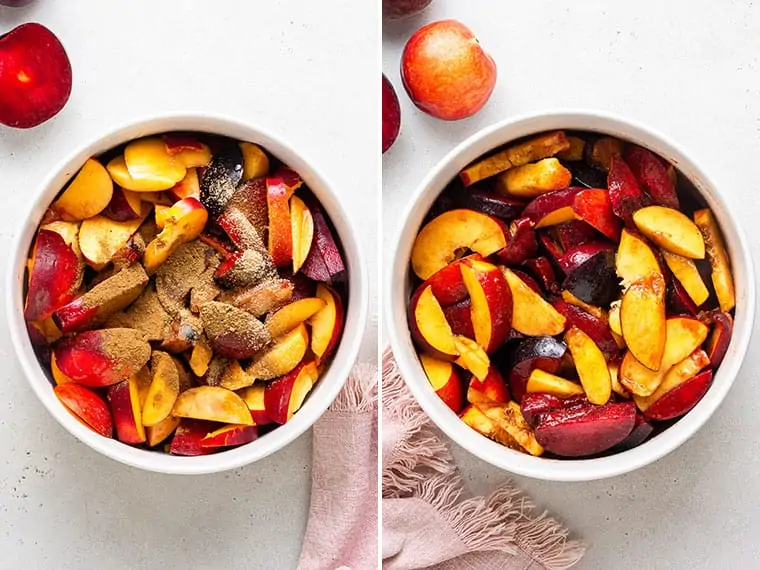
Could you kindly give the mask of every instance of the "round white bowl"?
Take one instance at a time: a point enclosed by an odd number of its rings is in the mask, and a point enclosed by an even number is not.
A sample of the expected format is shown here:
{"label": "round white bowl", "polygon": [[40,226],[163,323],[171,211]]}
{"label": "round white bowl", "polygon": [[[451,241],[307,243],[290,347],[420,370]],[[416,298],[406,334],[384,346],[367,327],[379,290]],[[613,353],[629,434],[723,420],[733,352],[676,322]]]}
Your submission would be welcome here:
{"label": "round white bowl", "polygon": [[[125,125],[79,148],[52,170],[35,193],[32,205],[16,232],[11,254],[6,286],[7,311],[10,334],[22,367],[31,386],[42,403],[66,430],[98,452],[128,465],[151,471],[173,474],[199,474],[220,472],[255,462],[284,447],[303,433],[317,420],[333,401],[345,382],[358,355],[367,317],[368,303],[368,284],[366,268],[352,223],[341,207],[339,197],[318,170],[290,145],[279,138],[255,126],[221,116],[183,114],[175,116],[163,115]],[[51,383],[35,356],[23,317],[23,300],[25,265],[31,244],[43,214],[60,190],[90,156],[97,155],[132,139],[168,131],[197,131],[227,136],[239,140],[257,143],[299,173],[325,209],[340,238],[347,267],[349,299],[346,310],[344,334],[333,361],[304,404],[291,421],[247,445],[207,456],[183,457],[135,448],[97,434],[84,426],[67,411],[55,396]]]}
{"label": "round white bowl", "polygon": [[[755,285],[752,259],[745,236],[721,193],[702,170],[675,144],[652,130],[623,119],[591,111],[557,111],[525,116],[499,123],[480,132],[459,145],[434,168],[415,191],[402,219],[392,263],[386,270],[385,287],[386,320],[393,352],[405,381],[423,409],[437,426],[458,444],[485,461],[510,472],[539,479],[559,481],[588,481],[619,475],[647,465],[671,452],[697,432],[719,406],[736,378],[749,344],[755,312]],[[636,448],[604,458],[555,460],[532,456],[511,450],[479,434],[461,421],[439,398],[429,383],[418,359],[407,324],[407,309],[410,292],[409,261],[413,243],[425,216],[438,195],[461,169],[482,155],[508,142],[526,136],[556,129],[595,131],[630,141],[647,148],[669,160],[693,183],[713,211],[723,232],[731,260],[736,287],[736,316],[733,336],[725,359],[715,375],[712,386],[698,405],[674,425]]]}

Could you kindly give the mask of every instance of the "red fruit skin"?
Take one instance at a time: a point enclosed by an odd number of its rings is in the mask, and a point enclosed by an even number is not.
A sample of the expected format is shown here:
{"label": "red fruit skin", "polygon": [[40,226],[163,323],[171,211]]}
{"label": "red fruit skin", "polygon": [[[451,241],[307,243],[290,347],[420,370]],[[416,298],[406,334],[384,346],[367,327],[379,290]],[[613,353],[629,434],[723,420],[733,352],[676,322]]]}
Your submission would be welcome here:
{"label": "red fruit skin", "polygon": [[518,265],[536,256],[538,249],[538,244],[534,227],[534,223],[527,217],[523,217],[510,223],[505,235],[508,244],[496,254],[501,261],[509,265]]}
{"label": "red fruit skin", "polygon": [[679,281],[673,276],[671,272],[666,270],[665,273],[667,285],[666,292],[666,304],[669,314],[677,314],[696,315],[699,309],[685,290]]}
{"label": "red fruit skin", "polygon": [[524,263],[524,267],[530,271],[532,275],[538,279],[546,292],[556,295],[560,293],[560,289],[553,266],[547,257],[540,256],[529,260]]}
{"label": "red fruit skin", "polygon": [[613,155],[608,176],[608,184],[609,196],[613,211],[625,223],[626,227],[635,228],[633,221],[633,213],[642,208],[651,205],[651,200],[642,190],[636,178],[627,164],[621,157]]}
{"label": "red fruit skin", "polygon": [[675,209],[680,209],[680,205],[676,190],[664,164],[653,153],[639,146],[627,145],[623,155],[625,161],[636,178],[656,204]]}
{"label": "red fruit skin", "polygon": [[526,421],[532,428],[536,427],[544,414],[553,410],[570,409],[574,409],[592,406],[585,396],[579,396],[563,400],[552,395],[544,393],[527,393],[522,397],[521,406],[521,411]]}
{"label": "red fruit skin", "polygon": [[539,285],[533,277],[521,270],[517,269],[512,269],[513,273],[519,277],[527,286],[539,295],[544,296],[544,293]]}
{"label": "red fruit skin", "polygon": [[57,309],[73,299],[80,282],[82,268],[79,260],[72,248],[68,246],[61,235],[56,232],[48,230],[39,230],[33,255],[34,263],[30,277],[24,315],[27,320],[43,320],[51,315]]}
{"label": "red fruit skin", "polygon": [[213,437],[204,437],[200,442],[201,448],[215,448],[235,446],[250,443],[258,438],[258,430],[257,426],[241,425],[234,429],[217,435]]}
{"label": "red fruit skin", "polygon": [[613,211],[608,191],[599,189],[589,189],[581,192],[576,195],[573,203],[573,209],[577,217],[584,221],[613,241],[619,241],[621,230],[621,224],[619,219],[615,215]]}
{"label": "red fruit skin", "polygon": [[566,457],[582,457],[601,453],[625,440],[633,429],[636,417],[636,408],[634,402],[609,403],[603,406],[592,406],[548,411],[541,417],[535,429],[535,435],[538,442],[547,451],[556,455]]}
{"label": "red fruit skin", "polygon": [[383,155],[393,144],[396,140],[400,131],[401,119],[401,114],[399,102],[394,87],[383,73],[382,78],[382,151]]}
{"label": "red fruit skin", "polygon": [[471,31],[466,26],[454,20],[443,20],[426,25],[415,32],[407,43],[402,54],[401,73],[404,86],[410,98],[417,107],[431,116],[445,120],[458,120],[474,115],[486,104],[496,84],[497,68],[492,58],[482,48]]}
{"label": "red fruit skin", "polygon": [[697,405],[707,392],[712,382],[713,370],[706,370],[681,384],[665,394],[653,403],[644,413],[645,417],[654,420],[667,420],[676,418],[684,415]]}
{"label": "red fruit skin", "polygon": [[528,203],[523,212],[523,217],[530,218],[533,223],[538,224],[544,217],[553,212],[562,208],[572,206],[576,195],[585,190],[583,187],[569,187],[564,189],[552,191],[538,196]]}
{"label": "red fruit skin", "polygon": [[[432,292],[442,307],[458,303],[467,298],[468,294],[462,277],[460,265],[461,261],[457,261],[447,265],[435,273],[426,280],[424,284],[432,287]],[[478,254],[474,259],[482,259]]]}
{"label": "red fruit skin", "polygon": [[594,241],[598,240],[598,233],[594,228],[585,222],[580,220],[575,220],[560,225],[556,227],[556,235],[562,248],[566,250]]}
{"label": "red fruit skin", "polygon": [[524,210],[525,204],[518,200],[488,191],[469,188],[469,190],[459,189],[461,202],[461,207],[478,211],[487,215],[499,218],[505,221],[512,220],[520,217]]}
{"label": "red fruit skin", "polygon": [[57,364],[61,371],[77,383],[91,387],[103,387],[112,385],[124,380],[130,375],[131,371],[113,360],[103,352],[101,330],[92,330],[65,338],[56,345],[54,350]]}
{"label": "red fruit skin", "polygon": [[619,355],[620,350],[612,335],[609,324],[591,314],[579,307],[572,305],[561,299],[555,299],[553,303],[554,308],[564,316],[572,326],[579,328],[591,338],[608,359],[610,359]]}
{"label": "red fruit skin", "polygon": [[390,20],[393,20],[419,13],[427,7],[433,0],[383,0],[383,18]]}
{"label": "red fruit skin", "polygon": [[54,391],[58,398],[70,412],[80,419],[94,431],[107,438],[113,438],[113,421],[109,407],[103,399],[93,391],[85,387],[72,382],[55,386]]}
{"label": "red fruit skin", "polygon": [[716,311],[704,312],[699,315],[699,319],[704,323],[712,326],[712,330],[704,346],[704,349],[710,359],[710,368],[715,369],[721,364],[727,352],[730,342],[733,330],[733,317],[728,313],[715,310]]}
{"label": "red fruit skin", "polygon": [[66,334],[80,330],[93,323],[97,315],[99,307],[95,306],[86,306],[81,297],[76,299],[56,310],[53,316],[53,320],[60,330],[62,334]]}
{"label": "red fruit skin", "polygon": [[216,450],[209,447],[203,447],[201,441],[210,433],[218,429],[219,425],[214,423],[200,420],[185,419],[183,418],[176,430],[169,448],[169,452],[174,455],[193,456],[208,455]]}
{"label": "red fruit skin", "polygon": [[141,216],[140,212],[135,212],[130,206],[124,193],[123,189],[115,185],[113,190],[112,199],[106,207],[100,214],[115,221],[125,221],[136,220]]}
{"label": "red fruit skin", "polygon": [[31,128],[37,126],[58,114],[68,101],[72,87],[72,71],[69,59],[63,46],[55,35],[50,30],[38,23],[29,23],[21,25],[0,37],[0,123],[15,128]]}
{"label": "red fruit skin", "polygon": [[265,389],[264,401],[267,415],[271,421],[281,425],[287,423],[288,419],[288,412],[292,390],[299,375],[304,366],[303,362],[292,371],[268,383]]}
{"label": "red fruit skin", "polygon": [[442,400],[455,414],[459,414],[467,404],[466,399],[466,388],[460,371],[454,368],[452,377],[443,387],[435,392]]}
{"label": "red fruit skin", "polygon": [[345,280],[346,275],[345,264],[322,209],[315,201],[310,200],[308,206],[312,214],[314,229],[314,234],[311,248],[301,270],[305,275],[315,281],[329,283]]}
{"label": "red fruit skin", "polygon": [[509,392],[505,381],[503,377],[492,364],[489,369],[488,374],[482,382],[474,376],[470,379],[470,387],[475,390],[481,393],[491,400],[498,403],[508,403],[510,400]]}
{"label": "red fruit skin", "polygon": [[566,345],[552,337],[530,337],[519,344],[511,356],[508,380],[510,391],[513,399],[517,402],[521,402],[525,392],[528,379],[533,369],[537,368],[550,373],[555,373],[562,364],[567,351]]}
{"label": "red fruit skin", "polygon": [[633,429],[629,435],[620,443],[610,450],[616,452],[621,452],[639,446],[650,437],[654,430],[654,426],[645,419],[643,415],[637,413]]}
{"label": "red fruit skin", "polygon": [[556,264],[559,264],[560,259],[563,257],[565,252],[563,248],[552,236],[547,229],[540,229],[537,233],[540,244],[546,252]]}
{"label": "red fruit skin", "polygon": [[456,303],[443,308],[444,315],[452,330],[453,334],[465,337],[471,339],[475,338],[474,328],[471,316],[471,300],[468,298]]}
{"label": "red fruit skin", "polygon": [[559,260],[559,264],[561,268],[565,273],[570,274],[581,266],[594,256],[598,254],[612,249],[608,243],[598,241],[585,243],[568,250],[564,254]]}

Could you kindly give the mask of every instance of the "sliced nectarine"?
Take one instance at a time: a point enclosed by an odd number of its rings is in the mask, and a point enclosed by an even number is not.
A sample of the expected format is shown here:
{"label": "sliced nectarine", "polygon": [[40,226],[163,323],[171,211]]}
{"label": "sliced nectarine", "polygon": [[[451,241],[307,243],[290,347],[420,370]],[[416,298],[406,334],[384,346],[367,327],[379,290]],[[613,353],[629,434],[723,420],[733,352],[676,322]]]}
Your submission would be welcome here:
{"label": "sliced nectarine", "polygon": [[127,221],[141,218],[142,210],[142,199],[140,194],[135,192],[129,191],[116,186],[113,190],[111,201],[100,213],[104,216],[115,221]]}
{"label": "sliced nectarine", "polygon": [[642,190],[637,180],[624,160],[617,154],[610,156],[610,162],[607,185],[612,206],[614,213],[624,221],[626,227],[634,227],[633,214],[638,210],[651,204],[651,200]]}
{"label": "sliced nectarine", "polygon": [[190,197],[200,200],[200,186],[197,168],[188,168],[185,177],[168,191],[175,199],[179,200]]}
{"label": "sliced nectarine", "polygon": [[256,425],[264,425],[273,423],[266,413],[265,398],[265,383],[257,383],[239,392],[239,395],[243,398],[251,413],[253,420]]}
{"label": "sliced nectarine", "polygon": [[256,356],[246,370],[247,374],[255,380],[267,380],[282,376],[293,370],[301,361],[306,353],[309,343],[309,335],[304,323],[278,340],[271,348]]}
{"label": "sliced nectarine", "polygon": [[243,174],[242,181],[245,182],[252,179],[266,176],[268,174],[270,165],[269,160],[266,154],[258,145],[247,142],[240,142],[239,146],[243,154]]}
{"label": "sliced nectarine", "polygon": [[140,218],[122,222],[115,221],[100,215],[84,220],[81,225],[78,240],[81,251],[88,263],[96,269],[100,269],[113,260],[117,253],[128,245],[131,237],[135,234],[145,218],[149,215],[151,208],[150,204],[143,204]]}
{"label": "sliced nectarine", "polygon": [[710,360],[706,352],[699,348],[682,360],[673,365],[663,376],[661,381],[654,392],[647,396],[634,395],[634,400],[637,406],[642,412],[646,413],[649,407],[656,402],[663,396],[672,390],[698,374],[702,370],[710,364]]}
{"label": "sliced nectarine", "polygon": [[572,207],[577,219],[584,221],[610,239],[615,241],[619,240],[621,229],[620,221],[615,215],[613,211],[608,191],[603,189],[588,189],[580,192],[575,196]]}
{"label": "sliced nectarine", "polygon": [[254,379],[244,371],[238,360],[231,360],[222,374],[219,385],[227,389],[234,391],[249,387],[253,384]]}
{"label": "sliced nectarine", "polygon": [[470,296],[471,308],[471,315],[476,341],[488,353],[494,351],[503,344],[507,337],[511,328],[512,312],[512,293],[503,274],[496,266],[486,262],[469,259],[462,262],[460,266],[463,281]]}
{"label": "sliced nectarine", "polygon": [[495,187],[500,193],[526,199],[532,198],[547,192],[567,188],[572,180],[572,173],[555,158],[547,158],[537,162],[528,164],[510,169],[497,177]]}
{"label": "sliced nectarine", "polygon": [[134,445],[146,442],[146,435],[141,420],[141,413],[137,380],[132,377],[109,387],[107,393],[107,398],[110,405],[116,430],[117,439],[123,443]]}
{"label": "sliced nectarine", "polygon": [[573,327],[567,331],[565,338],[568,348],[572,355],[581,383],[589,401],[593,404],[604,405],[610,400],[612,388],[609,369],[603,353],[590,337],[580,329]]}
{"label": "sliced nectarine", "polygon": [[113,182],[106,169],[97,160],[90,158],[85,163],[79,172],[57,200],[52,204],[52,208],[64,221],[77,221],[86,219],[98,214],[106,208],[111,200],[113,192]]}
{"label": "sliced nectarine", "polygon": [[662,255],[667,265],[695,305],[699,306],[706,302],[709,297],[709,292],[694,261],[691,259],[663,250]]}
{"label": "sliced nectarine", "polygon": [[705,241],[697,226],[685,215],[677,210],[661,206],[649,206],[636,211],[633,215],[634,222],[639,230],[654,243],[667,251],[693,259],[703,259],[705,255]]}
{"label": "sliced nectarine", "polygon": [[308,320],[319,311],[327,306],[327,302],[319,297],[307,297],[290,303],[270,316],[265,323],[268,330],[272,338],[277,338],[293,330],[300,324]]}
{"label": "sliced nectarine", "polygon": [[[289,202],[290,197],[287,186],[282,178],[268,177],[266,182],[267,186],[267,200],[269,216],[269,223],[268,242],[269,252],[276,266],[281,267],[291,263],[293,256],[293,227]],[[312,222],[312,233],[313,231],[313,220]]]}
{"label": "sliced nectarine", "polygon": [[518,451],[523,451],[523,448],[516,442],[512,436],[500,427],[477,407],[473,405],[468,405],[459,416],[464,423],[479,433],[501,444]]}
{"label": "sliced nectarine", "polygon": [[676,183],[674,179],[675,169],[671,164],[665,165],[659,158],[649,151],[636,145],[627,145],[624,156],[626,162],[635,176],[653,200],[660,205],[676,209],[681,208],[676,191]]}
{"label": "sliced nectarine", "polygon": [[586,150],[588,159],[590,163],[607,171],[610,169],[613,156],[620,156],[623,151],[623,144],[620,140],[613,137],[601,137],[593,142]]}
{"label": "sliced nectarine", "polygon": [[164,420],[153,426],[145,428],[147,443],[150,447],[154,447],[167,439],[171,435],[173,434],[179,425],[181,420],[175,416],[169,415]]}
{"label": "sliced nectarine", "polygon": [[191,197],[176,202],[167,213],[167,220],[164,228],[158,236],[147,245],[144,256],[144,266],[149,275],[154,273],[178,247],[198,237],[203,230],[208,219],[208,213],[201,203],[196,199]]}
{"label": "sliced nectarine", "polygon": [[110,410],[104,400],[93,391],[83,386],[73,383],[66,383],[55,386],[54,393],[69,412],[98,434],[111,439],[113,433],[113,421]]}
{"label": "sliced nectarine", "polygon": [[240,425],[230,424],[214,431],[206,435],[200,442],[201,447],[206,448],[211,448],[228,447],[246,444],[256,440],[258,436],[258,427],[254,425]]}
{"label": "sliced nectarine", "polygon": [[427,279],[454,260],[461,249],[469,249],[485,257],[497,252],[507,246],[504,224],[494,218],[472,210],[454,209],[440,215],[424,226],[417,236],[412,249],[411,260],[413,270],[422,279]]}
{"label": "sliced nectarine", "polygon": [[708,259],[712,269],[712,280],[721,311],[729,312],[734,308],[736,303],[733,277],[731,271],[730,261],[726,250],[723,237],[712,212],[707,208],[694,212],[694,221],[704,239]]}
{"label": "sliced nectarine", "polygon": [[570,136],[566,136],[569,144],[569,148],[563,151],[558,152],[556,156],[561,160],[571,162],[583,160],[584,156],[584,152],[586,145],[586,141],[580,137]]}
{"label": "sliced nectarine", "polygon": [[54,382],[58,385],[74,382],[74,380],[62,372],[58,366],[56,360],[54,351],[51,354],[51,362],[50,360],[51,371],[53,378]]}
{"label": "sliced nectarine", "polygon": [[148,137],[130,142],[124,149],[124,159],[130,179],[144,188],[131,188],[121,185],[129,190],[154,191],[168,190],[185,177],[187,168],[179,158],[179,155],[173,156],[169,153],[163,140],[157,137]]}
{"label": "sliced nectarine", "polygon": [[710,359],[710,366],[714,369],[719,366],[726,354],[731,340],[733,329],[733,319],[730,314],[719,311],[712,311],[709,313],[700,315],[700,320],[713,327],[709,337],[705,345],[705,349]]}
{"label": "sliced nectarine", "polygon": [[557,225],[577,219],[573,210],[573,203],[576,195],[585,189],[582,187],[570,187],[564,189],[548,192],[540,195],[527,204],[521,216],[530,218],[536,225],[536,229]]}
{"label": "sliced nectarine", "polygon": [[624,399],[631,399],[631,394],[628,390],[620,381],[620,365],[616,363],[608,363],[608,368],[610,376],[612,391],[620,397]]}
{"label": "sliced nectarine", "polygon": [[624,290],[634,282],[653,274],[661,273],[661,268],[651,247],[638,235],[625,228],[622,232],[616,258],[616,271],[622,282]]}
{"label": "sliced nectarine", "polygon": [[166,353],[158,351],[152,352],[151,367],[153,378],[145,400],[145,404],[142,411],[142,422],[145,427],[155,426],[169,416],[179,394],[179,373],[172,358]]}
{"label": "sliced nectarine", "polygon": [[568,290],[563,290],[561,294],[562,300],[569,304],[584,310],[598,319],[605,321],[608,319],[608,312],[601,307],[584,302]]}
{"label": "sliced nectarine", "polygon": [[58,232],[40,229],[33,250],[24,314],[26,319],[32,321],[41,321],[47,318],[58,308],[73,299],[82,281],[83,273],[82,265],[73,247],[67,245],[62,236]]}
{"label": "sliced nectarine", "polygon": [[470,186],[475,183],[505,171],[511,168],[527,164],[544,158],[553,156],[560,152],[570,148],[570,143],[563,131],[555,131],[537,136],[525,141],[506,148],[469,166],[460,172],[460,177],[465,186]]}
{"label": "sliced nectarine", "polygon": [[343,304],[340,296],[335,290],[328,286],[320,283],[317,287],[316,296],[324,302],[324,306],[311,316],[308,321],[311,326],[312,339],[311,347],[318,365],[330,358],[336,350],[342,334],[345,319]]}
{"label": "sliced nectarine", "polygon": [[657,273],[641,279],[631,284],[623,295],[620,311],[621,327],[626,344],[633,355],[649,369],[657,372],[660,368],[666,341],[666,320],[665,299],[666,287],[664,279],[661,274]]}
{"label": "sliced nectarine", "polygon": [[200,420],[188,419],[186,418],[181,420],[179,425],[176,429],[169,448],[169,453],[174,455],[189,456],[197,456],[206,455],[214,452],[214,448],[206,448],[201,446],[201,441],[210,433],[219,428],[219,423]]}
{"label": "sliced nectarine", "polygon": [[491,365],[489,357],[483,349],[474,341],[465,337],[454,336],[454,346],[458,356],[456,363],[473,374],[479,380],[484,381],[488,376]]}
{"label": "sliced nectarine", "polygon": [[513,401],[506,404],[496,404],[478,395],[474,397],[468,391],[468,399],[499,427],[508,434],[526,451],[532,455],[539,456],[543,454],[544,449],[536,440],[533,430],[528,424],[523,416],[519,405]]}
{"label": "sliced nectarine", "polygon": [[314,225],[313,218],[310,211],[304,202],[298,197],[294,195],[290,199],[290,207],[292,231],[292,252],[293,272],[297,274],[307,257],[311,248],[314,235]]}
{"label": "sliced nectarine", "polygon": [[[167,153],[178,162],[188,169],[195,168],[200,168],[208,166],[212,158],[211,149],[206,145],[198,140],[187,137],[164,136],[163,139]],[[125,158],[127,153],[125,152]]]}
{"label": "sliced nectarine", "polygon": [[213,349],[215,354],[228,358],[239,359],[246,359],[253,356],[270,342],[271,338],[268,331],[262,322],[246,311],[225,303],[213,301],[203,304],[200,308],[200,318],[203,325],[203,329]]}
{"label": "sliced nectarine", "polygon": [[708,335],[708,327],[697,319],[690,317],[672,317],[667,320],[666,339],[660,370],[656,372],[651,370],[638,361],[630,352],[626,354],[621,364],[619,373],[621,382],[633,394],[641,396],[650,396],[663,381],[664,377],[673,366],[686,358],[702,345]]}
{"label": "sliced nectarine", "polygon": [[121,329],[117,328],[83,332],[66,338],[59,342],[54,349],[56,362],[61,372],[78,383],[92,387],[101,387],[111,385],[130,377],[142,368],[150,357],[150,346],[141,333],[132,329]]}
{"label": "sliced nectarine", "polygon": [[565,329],[566,319],[555,308],[527,285],[510,269],[503,267],[501,269],[511,290],[513,302],[512,328],[523,334],[530,336],[553,336],[561,333]]}
{"label": "sliced nectarine", "polygon": [[248,425],[254,425],[251,415],[244,401],[235,393],[224,388],[213,386],[201,386],[184,391],[179,395],[172,411],[173,416],[225,423]]}
{"label": "sliced nectarine", "polygon": [[610,305],[610,309],[608,313],[608,320],[611,331],[618,336],[622,337],[622,327],[620,315],[620,311],[621,301],[617,300]]}
{"label": "sliced nectarine", "polygon": [[648,418],[655,420],[670,420],[684,415],[697,405],[707,392],[712,382],[713,370],[706,370],[685,379],[663,394],[648,406],[644,414]]}
{"label": "sliced nectarine", "polygon": [[584,389],[581,385],[566,379],[543,371],[539,369],[534,369],[531,373],[526,386],[526,393],[546,393],[561,398],[567,398],[585,395]]}
{"label": "sliced nectarine", "polygon": [[464,405],[464,387],[461,374],[451,362],[437,359],[426,354],[420,354],[420,360],[427,377],[432,387],[448,407],[455,413],[459,413]]}
{"label": "sliced nectarine", "polygon": [[267,415],[273,422],[281,424],[287,423],[301,406],[318,379],[318,368],[314,361],[303,363],[285,375],[269,383],[265,389],[265,406]]}
{"label": "sliced nectarine", "polygon": [[485,378],[481,380],[474,376],[471,378],[468,391],[473,390],[482,394],[490,400],[497,403],[506,403],[510,401],[509,391],[502,375],[494,365],[491,365]]}

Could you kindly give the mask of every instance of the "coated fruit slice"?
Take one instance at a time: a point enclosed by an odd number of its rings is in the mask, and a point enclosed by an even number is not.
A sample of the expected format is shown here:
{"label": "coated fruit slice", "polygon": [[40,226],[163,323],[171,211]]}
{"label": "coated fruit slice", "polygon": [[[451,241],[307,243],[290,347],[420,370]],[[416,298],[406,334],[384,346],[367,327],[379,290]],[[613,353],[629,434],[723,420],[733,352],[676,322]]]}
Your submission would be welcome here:
{"label": "coated fruit slice", "polygon": [[690,259],[667,251],[662,251],[663,258],[671,271],[695,305],[699,306],[706,302],[709,297],[709,292],[694,261]]}
{"label": "coated fruit slice", "polygon": [[603,354],[599,348],[588,335],[578,328],[572,327],[565,333],[565,339],[574,361],[581,383],[588,399],[592,404],[603,405],[609,401],[612,390],[610,374],[607,363]]}
{"label": "coated fruit slice", "polygon": [[565,329],[566,319],[560,313],[538,294],[534,291],[511,270],[502,266],[502,271],[512,293],[513,305],[512,326],[516,331],[529,336],[553,336],[561,333]]}
{"label": "coated fruit slice", "polygon": [[665,299],[666,287],[665,282],[661,274],[653,274],[631,284],[623,296],[620,311],[622,335],[630,351],[637,360],[653,371],[659,371],[666,343],[666,322]]}
{"label": "coated fruit slice", "polygon": [[633,215],[634,222],[639,231],[657,245],[670,252],[692,259],[703,259],[705,255],[705,242],[697,226],[685,215],[677,210],[660,206],[649,206],[636,211]]}
{"label": "coated fruit slice", "polygon": [[240,396],[231,391],[221,387],[201,386],[184,391],[177,399],[172,411],[173,416],[225,423],[247,425],[253,425],[253,421],[247,406]]}
{"label": "coated fruit slice", "polygon": [[706,253],[712,269],[712,281],[722,312],[729,312],[734,308],[736,303],[733,277],[731,271],[730,262],[722,235],[714,216],[708,208],[694,212],[694,220],[704,239]]}

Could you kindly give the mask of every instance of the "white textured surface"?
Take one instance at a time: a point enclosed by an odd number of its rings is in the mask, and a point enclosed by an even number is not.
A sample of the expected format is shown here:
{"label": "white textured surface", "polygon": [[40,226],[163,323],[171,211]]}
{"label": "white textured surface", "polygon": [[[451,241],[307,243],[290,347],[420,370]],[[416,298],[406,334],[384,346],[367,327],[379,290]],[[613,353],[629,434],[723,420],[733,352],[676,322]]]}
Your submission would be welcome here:
{"label": "white textured surface", "polygon": [[[27,21],[43,22],[59,35],[73,63],[75,83],[71,101],[58,118],[28,133],[0,128],[0,217],[0,266],[5,267],[10,236],[36,186],[49,169],[78,145],[119,124],[164,111],[215,111],[256,123],[286,139],[319,167],[343,197],[366,246],[371,282],[376,283],[376,218],[379,135],[375,97],[378,30],[376,14],[363,3],[346,0],[249,2],[244,0],[132,0],[125,2],[86,0],[39,0],[26,9],[0,9],[0,32]],[[15,364],[6,329],[0,328],[0,444],[0,569],[128,569],[295,568],[308,512],[311,440],[309,434],[256,465],[215,476],[177,478],[140,472],[99,456],[64,432],[38,403]],[[362,358],[376,357],[376,332],[370,325]]]}
{"label": "white textured surface", "polygon": [[[760,144],[760,87],[756,43],[760,28],[760,4],[744,1],[726,2],[644,1],[623,3],[594,0],[571,4],[560,0],[523,2],[437,0],[423,16],[384,29],[383,70],[399,89],[399,57],[405,41],[418,26],[437,19],[455,18],[470,26],[496,61],[501,75],[492,99],[479,115],[458,123],[443,123],[417,112],[401,89],[402,131],[398,142],[383,158],[384,239],[388,247],[409,195],[436,162],[466,137],[496,121],[525,112],[559,107],[600,109],[615,112],[656,128],[680,143],[730,197],[752,243],[758,243],[760,204],[757,200]],[[557,484],[514,478],[541,506],[549,509],[590,545],[580,569],[756,568],[760,549],[756,536],[760,521],[760,451],[755,434],[760,433],[760,401],[757,397],[757,357],[753,349],[724,405],[692,440],[658,463],[629,475],[595,483]],[[456,447],[455,454],[472,491],[483,494],[510,477]]]}

